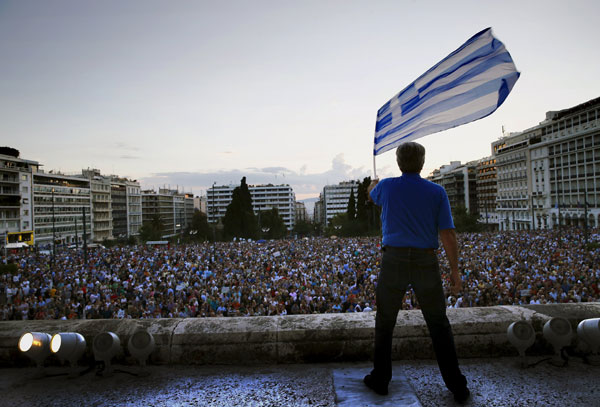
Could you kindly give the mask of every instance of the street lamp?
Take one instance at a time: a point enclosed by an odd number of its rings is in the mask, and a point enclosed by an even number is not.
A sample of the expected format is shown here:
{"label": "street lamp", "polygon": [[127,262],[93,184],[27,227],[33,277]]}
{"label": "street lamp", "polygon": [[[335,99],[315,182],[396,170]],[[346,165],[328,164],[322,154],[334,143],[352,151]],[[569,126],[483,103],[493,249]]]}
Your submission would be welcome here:
{"label": "street lamp", "polygon": [[263,233],[264,234],[268,233],[270,230],[270,228],[268,227],[262,227],[262,229],[261,229]]}
{"label": "street lamp", "polygon": [[55,220],[55,206],[54,197],[55,189],[53,188],[51,189],[52,205],[52,232],[53,236],[52,245],[52,267],[54,270],[55,264],[55,258],[56,252],[55,248],[56,244]]}

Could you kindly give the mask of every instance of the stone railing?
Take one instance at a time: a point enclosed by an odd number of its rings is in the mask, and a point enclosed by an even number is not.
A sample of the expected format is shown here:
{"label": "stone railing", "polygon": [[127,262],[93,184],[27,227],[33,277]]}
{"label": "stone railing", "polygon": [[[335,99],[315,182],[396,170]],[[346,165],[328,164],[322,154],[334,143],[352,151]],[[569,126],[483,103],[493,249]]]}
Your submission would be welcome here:
{"label": "stone railing", "polygon": [[[29,361],[17,348],[18,339],[24,332],[37,331],[52,334],[59,332],[80,332],[88,344],[85,358],[92,359],[91,345],[95,335],[105,331],[112,331],[120,337],[123,351],[115,360],[119,363],[131,363],[126,347],[130,336],[139,329],[147,329],[154,337],[157,344],[149,362],[157,364],[241,364],[316,363],[344,361],[362,361],[371,359],[374,336],[375,312],[362,313],[298,315],[263,317],[115,320],[54,320],[0,321],[0,366],[28,365]],[[545,322],[556,316],[568,318],[575,333],[578,323],[583,319],[600,317],[600,303],[580,303],[574,304],[540,305],[450,309],[448,315],[453,328],[459,358],[514,356],[518,354],[507,340],[506,329],[513,321],[524,320],[531,322],[537,334],[536,342],[527,354],[544,354],[552,352],[541,333]],[[393,355],[395,359],[429,359],[434,357],[428,331],[420,311],[400,311],[394,335]]]}

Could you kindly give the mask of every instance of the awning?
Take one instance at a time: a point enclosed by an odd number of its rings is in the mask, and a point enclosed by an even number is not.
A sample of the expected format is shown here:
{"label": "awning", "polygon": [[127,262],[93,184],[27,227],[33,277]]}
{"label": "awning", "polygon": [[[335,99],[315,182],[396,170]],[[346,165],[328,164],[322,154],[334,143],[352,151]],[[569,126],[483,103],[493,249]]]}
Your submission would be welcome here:
{"label": "awning", "polygon": [[10,243],[6,244],[6,248],[9,249],[16,249],[29,247],[30,246],[26,243],[22,242],[19,242],[15,243]]}

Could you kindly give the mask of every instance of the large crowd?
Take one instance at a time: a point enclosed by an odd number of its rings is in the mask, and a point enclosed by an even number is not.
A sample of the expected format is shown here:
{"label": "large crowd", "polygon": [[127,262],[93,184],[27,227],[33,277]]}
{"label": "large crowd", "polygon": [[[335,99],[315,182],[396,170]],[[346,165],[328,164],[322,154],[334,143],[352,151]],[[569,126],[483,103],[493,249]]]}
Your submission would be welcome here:
{"label": "large crowd", "polygon": [[[99,318],[175,318],[229,316],[257,316],[320,313],[365,312],[376,310],[375,293],[381,256],[381,239],[372,238],[311,238],[262,242],[246,241],[167,246],[134,246],[89,250],[86,263],[82,250],[69,249],[59,251],[52,262],[52,254],[40,252],[11,255],[7,260],[17,264],[17,272],[0,275],[0,320]],[[459,234],[460,266],[463,271],[463,291],[455,296],[449,294],[448,264],[442,247],[438,251],[443,282],[446,290],[448,307],[463,307],[600,301],[600,234],[593,230],[588,238],[595,244],[585,246],[583,232],[576,230],[563,231],[559,236],[558,231],[506,232]],[[419,304],[410,288],[403,299],[403,309],[417,309]]]}

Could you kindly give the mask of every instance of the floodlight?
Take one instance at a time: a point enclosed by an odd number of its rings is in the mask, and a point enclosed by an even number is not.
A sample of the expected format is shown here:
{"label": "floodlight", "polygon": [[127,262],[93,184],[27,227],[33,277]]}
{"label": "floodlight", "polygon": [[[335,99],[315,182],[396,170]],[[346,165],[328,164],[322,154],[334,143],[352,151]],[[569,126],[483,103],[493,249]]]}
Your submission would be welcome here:
{"label": "floodlight", "polygon": [[43,376],[43,363],[50,353],[50,346],[49,346],[51,338],[49,334],[38,332],[27,332],[20,337],[18,344],[19,350],[25,354],[36,363],[38,370],[35,376]]}
{"label": "floodlight", "polygon": [[155,346],[155,341],[153,336],[147,330],[141,330],[134,333],[130,338],[128,344],[128,349],[132,356],[137,359],[142,367],[146,365],[146,360],[149,356],[154,350]]}
{"label": "floodlight", "polygon": [[598,354],[600,347],[600,318],[595,318],[591,319],[587,319],[580,322],[577,329],[578,337],[586,343],[588,344],[591,350],[592,354],[591,356],[587,358],[589,363],[595,365],[600,365],[600,357]]}
{"label": "floodlight", "polygon": [[110,363],[111,359],[119,353],[120,349],[120,339],[114,332],[103,332],[95,337],[93,341],[93,351],[95,360],[104,362],[105,366],[104,375],[108,375],[112,374],[112,367]]}
{"label": "floodlight", "polygon": [[146,376],[150,373],[145,369],[146,365],[146,361],[155,348],[155,341],[153,335],[146,330],[141,330],[134,333],[130,338],[128,342],[128,350],[133,357],[138,360],[140,366],[138,374],[140,376]]}
{"label": "floodlight", "polygon": [[563,366],[565,363],[561,356],[561,352],[563,348],[571,344],[572,336],[572,330],[570,322],[566,319],[561,317],[555,317],[548,321],[543,328],[543,334],[545,339],[552,344],[555,352],[555,356],[551,361],[552,364],[559,366]]}
{"label": "floodlight", "polygon": [[[53,336],[50,343],[50,350],[62,361],[60,362],[68,361],[71,367],[75,369],[78,359],[85,353],[86,343],[85,339],[80,333],[68,332],[66,333],[58,333]],[[72,371],[70,375],[72,377],[77,376],[77,372]]]}
{"label": "floodlight", "polygon": [[529,322],[525,321],[516,321],[509,325],[507,332],[508,339],[512,345],[516,347],[518,351],[521,358],[521,366],[525,366],[525,350],[531,346],[535,341],[535,332],[532,326]]}

